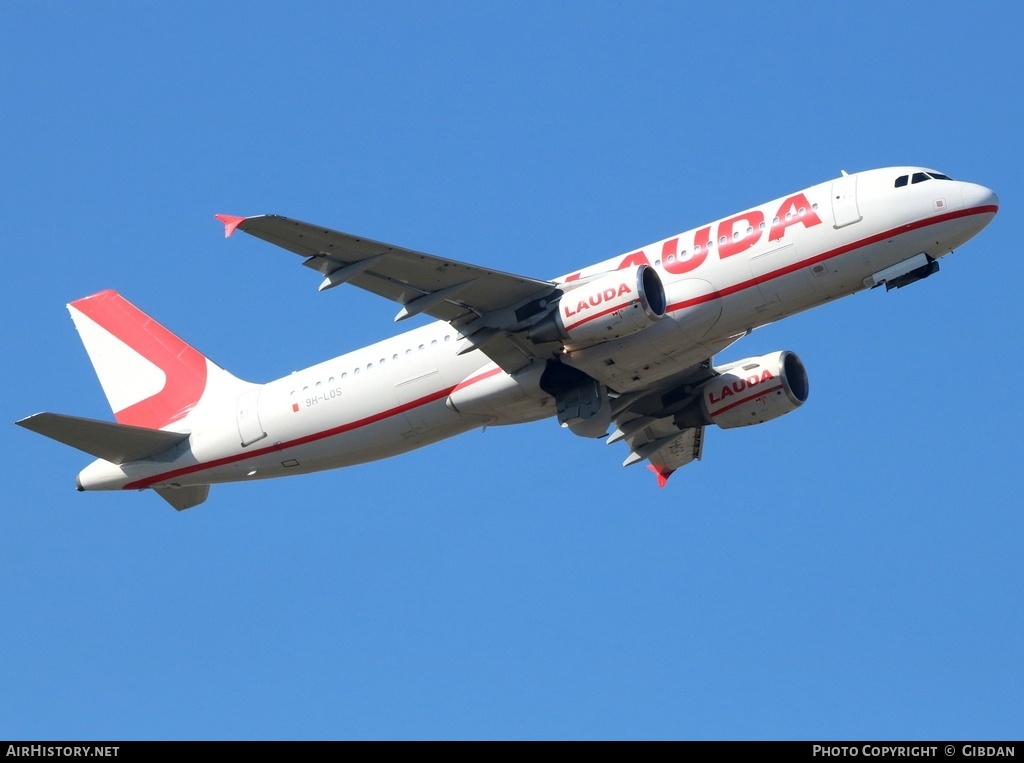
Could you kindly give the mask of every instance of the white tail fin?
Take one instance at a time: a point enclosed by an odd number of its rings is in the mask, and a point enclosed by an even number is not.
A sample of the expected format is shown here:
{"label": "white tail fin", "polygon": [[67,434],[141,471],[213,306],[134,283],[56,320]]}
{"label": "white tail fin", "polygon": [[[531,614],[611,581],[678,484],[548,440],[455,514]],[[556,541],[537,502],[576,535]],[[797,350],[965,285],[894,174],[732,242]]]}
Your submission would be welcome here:
{"label": "white tail fin", "polygon": [[161,429],[185,418],[204,396],[212,382],[222,383],[226,381],[242,384],[211,362],[206,357],[112,290],[107,290],[68,304],[68,308],[117,421],[122,424],[153,429]]}

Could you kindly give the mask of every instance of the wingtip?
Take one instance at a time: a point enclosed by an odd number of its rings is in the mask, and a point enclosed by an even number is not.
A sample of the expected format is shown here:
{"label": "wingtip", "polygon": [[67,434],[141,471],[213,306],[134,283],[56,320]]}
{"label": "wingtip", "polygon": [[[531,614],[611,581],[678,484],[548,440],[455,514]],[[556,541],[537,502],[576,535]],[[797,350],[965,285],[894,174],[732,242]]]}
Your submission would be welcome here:
{"label": "wingtip", "polygon": [[223,214],[216,214],[215,218],[224,224],[225,228],[225,238],[229,238],[239,226],[246,218],[243,216],[235,216]]}
{"label": "wingtip", "polygon": [[675,470],[669,470],[663,471],[654,465],[648,463],[647,468],[654,473],[657,478],[659,488],[664,488],[667,483],[668,479]]}

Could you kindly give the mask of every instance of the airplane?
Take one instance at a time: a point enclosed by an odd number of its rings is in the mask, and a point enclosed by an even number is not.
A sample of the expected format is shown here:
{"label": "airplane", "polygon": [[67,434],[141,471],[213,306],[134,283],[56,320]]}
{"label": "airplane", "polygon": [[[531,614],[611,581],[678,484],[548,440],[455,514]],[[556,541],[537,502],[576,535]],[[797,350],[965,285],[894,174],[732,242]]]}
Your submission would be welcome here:
{"label": "airplane", "polygon": [[901,288],[937,273],[940,259],[984,229],[999,210],[994,191],[923,167],[902,166],[843,175],[549,281],[515,275],[374,241],[276,215],[242,217],[218,214],[227,238],[239,230],[300,255],[305,266],[321,274],[320,291],[348,283],[399,303],[397,322],[423,313],[436,321],[265,384],[239,380],[110,289],[67,305],[117,423],[50,413],[35,414],[15,423],[97,457],[75,479],[78,491],[153,489],[178,511],[204,503],[213,484],[307,473],[383,459],[480,427],[528,422],[553,417],[574,435],[626,444],[625,466],[646,461],[661,488],[675,470],[702,457],[705,426],[727,429],[762,423],[792,412],[808,399],[808,374],[795,352],[777,351],[714,366],[711,359],[759,326],[869,288]]}

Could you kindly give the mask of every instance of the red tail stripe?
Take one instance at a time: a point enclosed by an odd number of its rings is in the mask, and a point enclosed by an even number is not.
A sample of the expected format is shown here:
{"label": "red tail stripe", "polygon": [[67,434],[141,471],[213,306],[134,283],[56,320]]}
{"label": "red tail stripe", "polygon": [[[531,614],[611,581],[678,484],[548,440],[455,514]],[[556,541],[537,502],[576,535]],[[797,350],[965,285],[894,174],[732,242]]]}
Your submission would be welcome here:
{"label": "red tail stripe", "polygon": [[207,378],[207,364],[204,356],[112,290],[107,290],[71,303],[74,308],[130,347],[165,373],[166,379],[163,389],[155,395],[114,413],[118,423],[158,429],[182,418],[196,405],[205,390]]}

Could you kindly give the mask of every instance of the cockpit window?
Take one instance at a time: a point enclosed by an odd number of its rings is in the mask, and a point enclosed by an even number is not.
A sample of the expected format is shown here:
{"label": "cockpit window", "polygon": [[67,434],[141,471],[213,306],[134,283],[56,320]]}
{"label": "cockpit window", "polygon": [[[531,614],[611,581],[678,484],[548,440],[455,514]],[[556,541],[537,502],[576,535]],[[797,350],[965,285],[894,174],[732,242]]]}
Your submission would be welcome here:
{"label": "cockpit window", "polygon": [[908,179],[911,184],[915,184],[932,179],[952,181],[952,177],[936,172],[916,172],[913,176],[903,175],[898,177],[895,181],[895,187],[900,188],[908,185]]}

